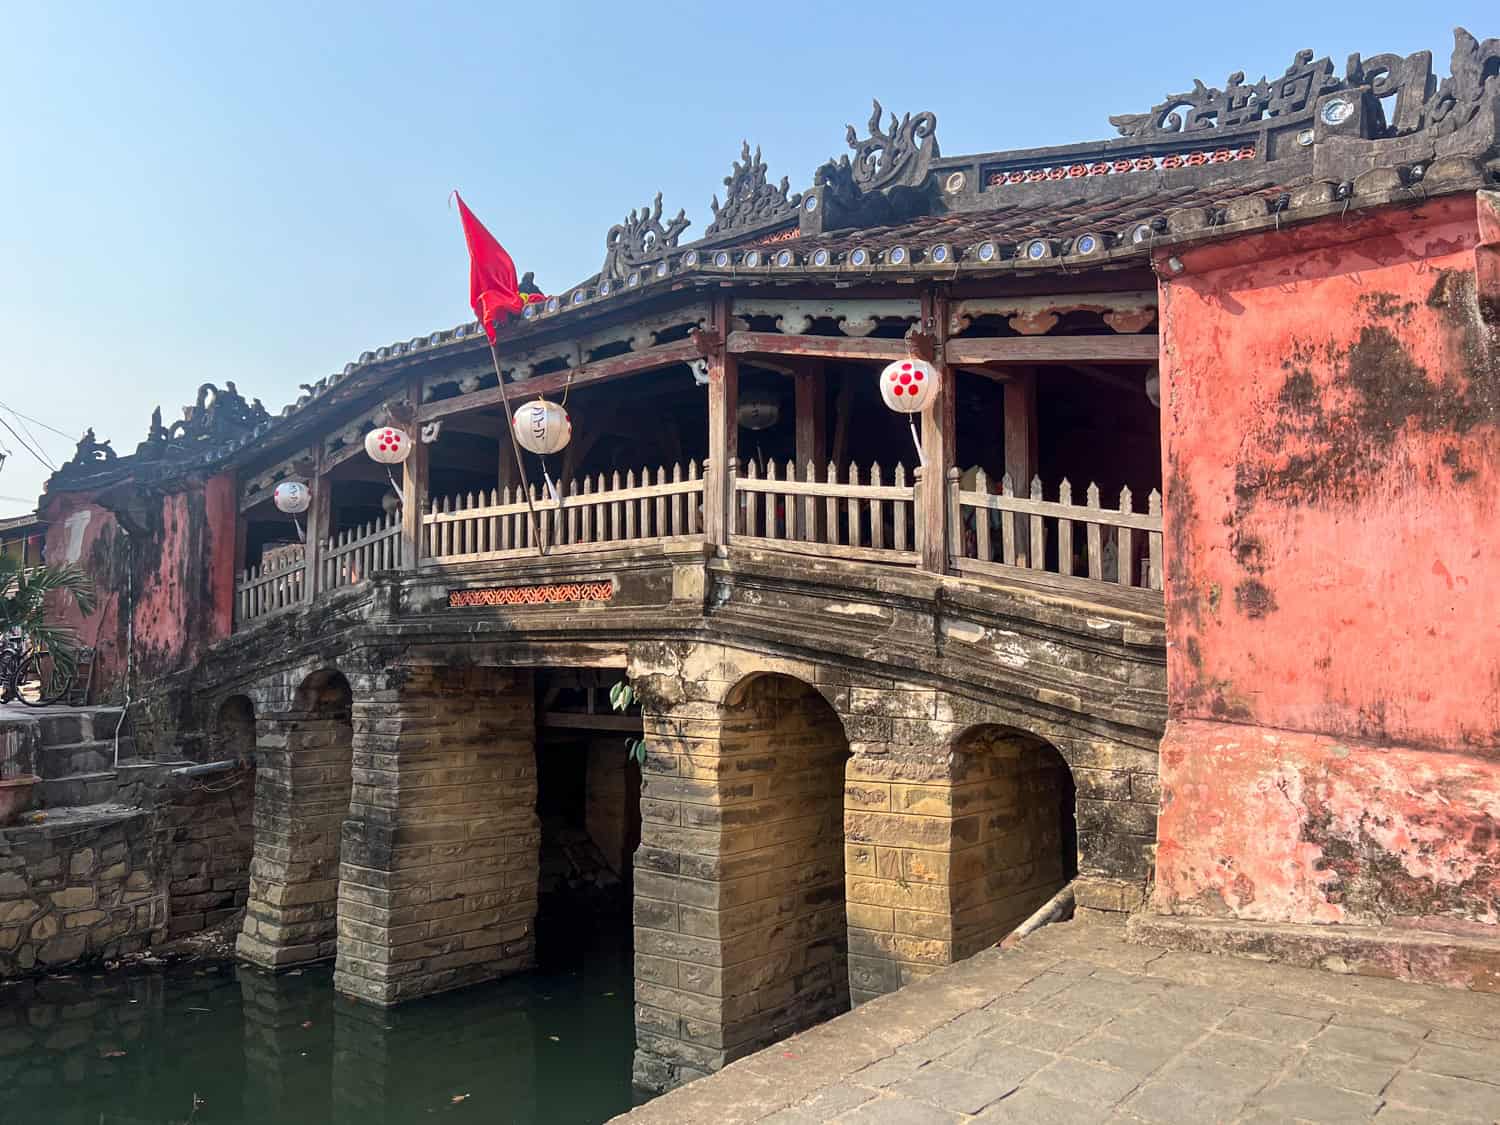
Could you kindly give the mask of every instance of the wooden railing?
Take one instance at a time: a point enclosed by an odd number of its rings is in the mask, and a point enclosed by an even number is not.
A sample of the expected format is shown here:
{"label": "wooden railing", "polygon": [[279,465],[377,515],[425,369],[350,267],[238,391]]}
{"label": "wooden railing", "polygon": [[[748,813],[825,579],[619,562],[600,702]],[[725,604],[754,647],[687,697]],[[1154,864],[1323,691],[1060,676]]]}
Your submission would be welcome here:
{"label": "wooden railing", "polygon": [[319,592],[353,585],[378,572],[400,568],[402,560],[401,518],[398,512],[383,517],[373,523],[348,529],[321,544],[317,566],[319,571],[317,588]]}
{"label": "wooden railing", "polygon": [[1028,497],[1016,497],[1010,476],[1004,475],[996,495],[982,470],[977,475],[973,491],[962,488],[958,470],[949,470],[950,555],[958,572],[1002,575],[1015,568],[1048,572],[1067,578],[1162,590],[1162,525],[1160,492],[1150,491],[1145,514],[1135,512],[1130,488],[1122,489],[1118,509],[1102,508],[1098,486],[1090,483],[1082,506],[1074,502],[1070,482],[1062,480],[1056,501],[1045,500],[1040,479],[1032,479]]}
{"label": "wooden railing", "polygon": [[916,481],[909,481],[905,467],[898,464],[886,485],[880,465],[872,465],[862,481],[859,466],[850,465],[842,482],[836,465],[830,463],[820,481],[816,466],[809,462],[799,478],[795,465],[789,461],[779,479],[775,463],[767,463],[764,478],[753,460],[735,474],[732,537],[735,542],[838,558],[861,559],[912,566],[918,561],[917,536],[919,526]]}
{"label": "wooden railing", "polygon": [[298,546],[269,552],[261,565],[248,568],[236,579],[236,620],[241,624],[304,604],[307,599],[307,566],[304,548]]}
{"label": "wooden railing", "polygon": [[[638,483],[636,473],[604,475],[559,486],[560,501],[543,496],[535,485],[531,491],[532,504],[548,553],[579,553],[618,544],[695,539],[703,533],[702,498],[705,485],[697,462],[689,462],[685,471],[680,465],[654,470],[642,469]],[[439,564],[533,556],[537,551],[525,496],[519,487],[438,499],[423,519],[423,560]]]}

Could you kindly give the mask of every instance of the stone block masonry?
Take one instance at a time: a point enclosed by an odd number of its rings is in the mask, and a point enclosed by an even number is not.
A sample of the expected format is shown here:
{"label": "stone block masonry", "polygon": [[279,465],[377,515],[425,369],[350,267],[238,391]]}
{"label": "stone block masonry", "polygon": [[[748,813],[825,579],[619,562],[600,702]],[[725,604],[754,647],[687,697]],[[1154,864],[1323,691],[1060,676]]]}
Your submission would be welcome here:
{"label": "stone block masonry", "polygon": [[237,949],[240,957],[266,967],[277,968],[333,957],[337,934],[339,836],[350,803],[352,726],[350,686],[340,674],[317,672],[306,681],[293,700],[294,709],[261,717],[257,736],[258,758],[254,819],[255,852],[250,871],[249,906]]}
{"label": "stone block masonry", "polygon": [[540,836],[538,823],[533,682],[529,671],[421,666],[360,678],[355,694],[353,730],[353,798],[344,828],[338,886],[337,989],[359,999],[383,1005],[499,977],[534,964]]}
{"label": "stone block masonry", "polygon": [[116,810],[80,815],[60,811],[43,824],[10,828],[0,833],[0,977],[13,977],[93,959],[107,959],[144,949],[166,938],[168,880],[153,858],[152,816],[149,812]]}
{"label": "stone block masonry", "polygon": [[247,904],[249,889],[249,870],[253,851],[254,771],[248,768],[200,779],[183,779],[162,793],[157,806],[159,840],[169,882],[169,936],[174,938],[219,926]]}

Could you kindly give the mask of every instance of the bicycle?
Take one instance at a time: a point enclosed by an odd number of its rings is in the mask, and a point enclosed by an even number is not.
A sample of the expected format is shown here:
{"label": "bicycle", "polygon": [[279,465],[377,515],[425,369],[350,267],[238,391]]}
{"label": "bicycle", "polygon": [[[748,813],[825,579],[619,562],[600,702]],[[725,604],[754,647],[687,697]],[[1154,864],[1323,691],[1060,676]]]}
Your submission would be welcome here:
{"label": "bicycle", "polygon": [[69,662],[58,660],[55,655],[44,648],[33,645],[27,637],[17,631],[0,640],[0,703],[19,702],[26,706],[39,707],[51,705],[66,697],[73,678],[73,670]]}

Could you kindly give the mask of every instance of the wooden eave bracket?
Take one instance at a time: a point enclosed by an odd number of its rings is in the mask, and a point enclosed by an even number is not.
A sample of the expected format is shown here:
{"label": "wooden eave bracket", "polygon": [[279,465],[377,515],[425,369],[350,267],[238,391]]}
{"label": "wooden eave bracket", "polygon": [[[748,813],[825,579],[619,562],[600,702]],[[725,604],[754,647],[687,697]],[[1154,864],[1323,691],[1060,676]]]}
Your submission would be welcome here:
{"label": "wooden eave bracket", "polygon": [[702,359],[709,359],[721,354],[725,346],[725,338],[723,334],[718,328],[710,326],[690,329],[688,337]]}
{"label": "wooden eave bracket", "polygon": [[937,354],[937,340],[933,333],[922,331],[915,325],[905,333],[905,339],[910,353],[912,357],[931,363],[939,362]]}

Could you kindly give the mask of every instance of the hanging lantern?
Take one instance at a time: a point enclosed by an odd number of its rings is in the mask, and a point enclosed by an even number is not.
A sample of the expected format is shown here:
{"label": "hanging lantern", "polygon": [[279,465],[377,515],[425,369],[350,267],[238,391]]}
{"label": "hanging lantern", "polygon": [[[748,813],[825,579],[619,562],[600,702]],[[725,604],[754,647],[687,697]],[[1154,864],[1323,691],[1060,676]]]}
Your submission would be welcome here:
{"label": "hanging lantern", "polygon": [[571,438],[571,421],[566,411],[558,404],[540,398],[517,407],[513,419],[514,433],[519,444],[530,452],[540,455],[556,453],[568,445]]}
{"label": "hanging lantern", "polygon": [[405,431],[392,427],[379,427],[366,434],[364,441],[366,451],[372,460],[382,464],[393,464],[405,462],[413,447],[412,438]]}
{"label": "hanging lantern", "polygon": [[1145,382],[1145,394],[1153,407],[1160,408],[1160,385],[1159,366],[1154,365],[1148,370]]}
{"label": "hanging lantern", "polygon": [[773,427],[780,418],[779,399],[772,393],[752,390],[740,395],[737,411],[737,420],[740,427],[754,431],[760,431]]}
{"label": "hanging lantern", "polygon": [[273,500],[276,507],[280,512],[293,515],[305,512],[310,507],[311,497],[310,490],[306,484],[300,481],[288,480],[277,484],[273,492]]}
{"label": "hanging lantern", "polygon": [[880,392],[887,407],[898,412],[912,414],[922,412],[936,396],[940,381],[938,369],[924,360],[909,357],[889,363],[880,376]]}

